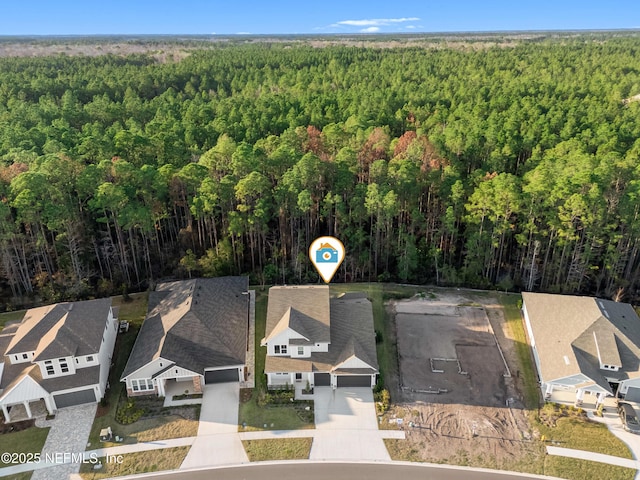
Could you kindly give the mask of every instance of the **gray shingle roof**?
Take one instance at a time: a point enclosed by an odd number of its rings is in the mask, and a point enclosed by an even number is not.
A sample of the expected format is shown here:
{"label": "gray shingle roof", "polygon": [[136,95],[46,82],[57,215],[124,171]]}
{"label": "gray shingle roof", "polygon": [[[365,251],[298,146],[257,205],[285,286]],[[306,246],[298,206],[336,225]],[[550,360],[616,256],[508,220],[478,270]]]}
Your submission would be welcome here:
{"label": "gray shingle roof", "polygon": [[286,287],[278,286],[269,288],[268,308],[265,339],[268,340],[284,330],[290,328],[314,343],[319,342],[323,343],[331,341],[330,323],[329,286],[290,286]]}
{"label": "gray shingle roof", "polygon": [[35,351],[35,361],[74,355],[80,356],[94,354],[99,351],[105,326],[111,303],[111,298],[93,300],[69,303],[62,303],[28,310],[16,331],[5,353],[7,355]]}
{"label": "gray shingle roof", "polygon": [[205,368],[245,364],[249,299],[247,277],[218,277],[173,282],[158,284],[156,291],[150,293],[148,312],[122,376],[124,378],[155,359],[161,357],[191,371],[203,373]]}
{"label": "gray shingle roof", "polygon": [[[640,320],[631,305],[589,297],[531,293],[522,293],[523,298],[529,317],[540,362],[540,375],[545,382],[580,374],[586,375],[597,384],[610,391],[606,377],[622,379],[640,377]],[[598,348],[603,364],[617,365],[618,360],[622,368],[618,371],[600,370]]]}
{"label": "gray shingle roof", "polygon": [[[310,291],[315,295],[325,297],[325,299],[316,299],[315,303],[320,304],[327,300],[330,306],[330,335],[331,341],[328,352],[313,352],[309,358],[293,358],[273,356],[266,356],[265,372],[325,372],[348,373],[349,369],[335,368],[352,356],[356,356],[374,369],[356,369],[360,373],[376,373],[378,369],[372,307],[371,303],[365,296],[357,295],[329,299],[329,292],[328,287],[319,287],[319,289]],[[287,297],[285,288],[301,288],[299,287],[279,287],[278,296]],[[296,300],[309,299],[305,296],[297,296]],[[271,290],[269,296],[269,308],[271,308]],[[281,308],[282,298],[278,298],[278,304]],[[295,304],[295,308],[300,308],[300,304]]]}

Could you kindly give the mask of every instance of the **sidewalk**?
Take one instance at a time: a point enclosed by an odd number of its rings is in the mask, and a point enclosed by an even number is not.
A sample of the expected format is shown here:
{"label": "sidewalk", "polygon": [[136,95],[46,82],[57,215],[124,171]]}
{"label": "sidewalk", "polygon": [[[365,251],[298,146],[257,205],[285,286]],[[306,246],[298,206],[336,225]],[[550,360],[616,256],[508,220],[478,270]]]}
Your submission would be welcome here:
{"label": "sidewalk", "polygon": [[634,469],[638,469],[640,464],[637,460],[596,453],[588,451],[564,448],[551,446],[547,446],[546,449],[548,454],[553,455],[579,459],[592,461],[629,468]]}

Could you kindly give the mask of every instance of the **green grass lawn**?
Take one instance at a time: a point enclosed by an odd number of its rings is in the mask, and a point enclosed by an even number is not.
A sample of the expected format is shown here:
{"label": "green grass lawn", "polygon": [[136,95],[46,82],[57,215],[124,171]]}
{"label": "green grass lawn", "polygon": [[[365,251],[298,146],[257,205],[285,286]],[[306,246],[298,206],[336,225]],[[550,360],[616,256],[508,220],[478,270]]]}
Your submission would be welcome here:
{"label": "green grass lawn", "polygon": [[507,294],[496,292],[492,292],[497,298],[502,305],[504,317],[514,342],[519,363],[520,378],[522,382],[524,402],[528,409],[536,409],[540,403],[540,391],[537,382],[537,377],[530,347],[527,341],[524,325],[520,311],[520,307],[521,295]]}
{"label": "green grass lawn", "polygon": [[[50,428],[44,428],[32,427],[25,430],[17,432],[4,434],[0,435],[0,452],[21,453],[39,453],[44,445]],[[4,467],[12,465],[4,464],[0,459],[0,467]]]}
{"label": "green grass lawn", "polygon": [[[279,405],[268,405],[262,406],[258,405],[254,394],[249,401],[240,403],[239,416],[239,431],[268,430],[279,430],[310,429],[315,427],[313,419],[313,406],[311,401],[303,404],[296,402],[291,404]],[[310,406],[310,411],[304,411],[305,406]],[[246,427],[242,428],[244,423]]]}
{"label": "green grass lawn", "polygon": [[281,439],[249,440],[242,442],[248,457],[251,462],[273,460],[304,460],[309,458],[310,451],[313,438],[283,438]]}
{"label": "green grass lawn", "polygon": [[16,310],[18,311],[6,312],[0,314],[0,327],[4,328],[4,326],[8,323],[18,322],[22,320],[27,310]]}

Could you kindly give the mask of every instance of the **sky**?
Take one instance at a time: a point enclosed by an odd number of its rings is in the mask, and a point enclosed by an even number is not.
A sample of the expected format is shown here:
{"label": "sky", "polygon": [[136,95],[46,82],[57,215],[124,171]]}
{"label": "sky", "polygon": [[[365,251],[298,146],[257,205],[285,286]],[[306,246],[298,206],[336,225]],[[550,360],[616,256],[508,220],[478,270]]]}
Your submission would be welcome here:
{"label": "sky", "polygon": [[422,0],[396,1],[324,0],[320,1],[216,0],[0,0],[0,35],[80,35],[103,34],[294,34],[500,31],[527,30],[617,29],[640,28],[640,8],[637,0]]}

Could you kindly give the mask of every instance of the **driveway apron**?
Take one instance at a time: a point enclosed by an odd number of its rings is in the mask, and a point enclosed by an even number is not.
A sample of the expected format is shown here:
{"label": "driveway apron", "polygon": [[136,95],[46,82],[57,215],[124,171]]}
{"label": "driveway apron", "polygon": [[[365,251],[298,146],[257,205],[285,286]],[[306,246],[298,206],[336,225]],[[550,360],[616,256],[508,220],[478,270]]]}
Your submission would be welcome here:
{"label": "driveway apron", "polygon": [[377,424],[377,418],[372,390],[368,388],[346,388],[316,387],[314,391],[316,432],[313,442],[310,455],[310,460],[360,460],[389,461],[390,457],[382,439],[382,436]]}
{"label": "driveway apron", "polygon": [[239,383],[235,382],[204,385],[198,433],[196,438],[180,469],[243,463],[249,462],[241,442],[238,431]]}

